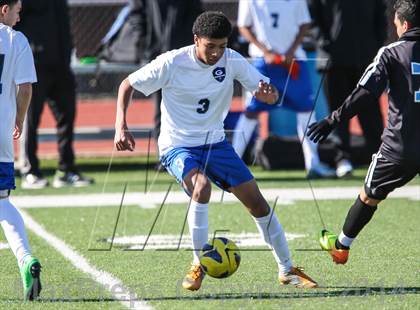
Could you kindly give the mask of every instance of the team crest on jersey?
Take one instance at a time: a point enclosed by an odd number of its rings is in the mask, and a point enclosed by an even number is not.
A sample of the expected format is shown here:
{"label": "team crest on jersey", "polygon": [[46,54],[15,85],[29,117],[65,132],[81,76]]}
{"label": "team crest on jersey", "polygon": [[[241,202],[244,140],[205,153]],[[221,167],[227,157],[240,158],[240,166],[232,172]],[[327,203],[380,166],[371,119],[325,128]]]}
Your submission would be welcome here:
{"label": "team crest on jersey", "polygon": [[226,72],[224,67],[218,67],[213,70],[213,77],[219,82],[223,82],[224,78],[225,80]]}

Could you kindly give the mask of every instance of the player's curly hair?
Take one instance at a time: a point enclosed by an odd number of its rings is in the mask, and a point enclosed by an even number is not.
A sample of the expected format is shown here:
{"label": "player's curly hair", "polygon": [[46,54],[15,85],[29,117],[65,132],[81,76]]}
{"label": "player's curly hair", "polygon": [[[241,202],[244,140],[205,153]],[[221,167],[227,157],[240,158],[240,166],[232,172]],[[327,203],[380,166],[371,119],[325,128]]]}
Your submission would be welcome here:
{"label": "player's curly hair", "polygon": [[7,5],[11,6],[12,5],[16,4],[19,0],[0,0],[0,6]]}
{"label": "player's curly hair", "polygon": [[419,27],[420,25],[420,0],[397,0],[394,5],[394,8],[398,18],[401,22],[407,21],[412,27]]}
{"label": "player's curly hair", "polygon": [[198,16],[195,21],[193,25],[192,31],[194,35],[201,37],[205,37],[209,38],[216,39],[228,38],[232,31],[232,26],[230,22],[226,16],[222,12],[212,11],[206,11]]}

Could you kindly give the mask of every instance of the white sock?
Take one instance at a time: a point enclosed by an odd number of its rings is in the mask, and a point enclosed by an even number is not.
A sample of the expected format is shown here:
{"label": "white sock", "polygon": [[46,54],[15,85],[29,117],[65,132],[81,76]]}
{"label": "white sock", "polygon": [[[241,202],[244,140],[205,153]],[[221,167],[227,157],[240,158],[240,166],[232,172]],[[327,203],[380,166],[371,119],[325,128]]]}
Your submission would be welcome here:
{"label": "white sock", "polygon": [[255,129],[258,124],[258,119],[252,119],[247,117],[243,114],[241,114],[236,126],[233,134],[232,145],[239,157],[242,157],[249,142]]}
{"label": "white sock", "polygon": [[205,243],[208,241],[208,203],[204,204],[196,202],[192,200],[189,210],[187,218],[189,227],[189,231],[192,239],[193,253],[193,263],[198,265],[199,259],[200,251]]}
{"label": "white sock", "polygon": [[[315,121],[314,116],[310,117],[312,113],[308,112],[298,112],[297,115],[297,134],[301,143],[303,138],[302,148],[304,157],[306,171],[309,171],[313,167],[319,165],[320,162],[318,154],[317,145],[313,142],[309,140],[305,135],[304,137],[306,127]],[[307,121],[311,118],[309,122]]]}
{"label": "white sock", "polygon": [[339,241],[343,246],[350,247],[352,243],[355,239],[356,238],[351,238],[346,236],[343,232],[341,232],[338,238]]}
{"label": "white sock", "polygon": [[254,217],[254,220],[257,226],[258,230],[266,243],[273,249],[273,254],[277,263],[279,267],[279,273],[282,274],[287,273],[293,266],[285,235],[281,225],[278,220],[276,215],[274,213],[271,217],[272,211],[271,209],[269,215],[263,217],[257,218]]}
{"label": "white sock", "polygon": [[10,203],[9,198],[0,199],[0,222],[9,245],[16,258],[20,267],[23,263],[26,256],[30,255],[31,253],[25,229],[23,220],[20,214],[16,208]]}

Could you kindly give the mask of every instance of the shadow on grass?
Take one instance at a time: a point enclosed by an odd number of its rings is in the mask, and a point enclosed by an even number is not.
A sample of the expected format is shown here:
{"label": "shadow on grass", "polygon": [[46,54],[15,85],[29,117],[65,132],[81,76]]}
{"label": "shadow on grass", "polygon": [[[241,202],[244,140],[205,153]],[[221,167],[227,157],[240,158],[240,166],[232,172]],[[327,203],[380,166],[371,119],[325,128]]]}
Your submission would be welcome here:
{"label": "shadow on grass", "polygon": [[[253,293],[225,293],[203,294],[195,296],[174,296],[152,297],[142,299],[137,301],[170,301],[212,300],[229,300],[252,299],[297,299],[314,298],[347,297],[383,296],[420,294],[420,287],[322,287],[322,288],[309,291],[303,291],[288,293],[269,293],[265,292]],[[34,303],[88,303],[105,302],[109,303],[125,301],[130,302],[136,301],[131,299],[96,298],[74,298],[40,298]],[[13,299],[8,298],[4,299],[0,299],[0,302],[22,302],[22,299]],[[323,289],[338,289],[331,291],[319,291]]]}
{"label": "shadow on grass", "polygon": [[[30,303],[36,304],[49,303],[78,303],[82,302],[87,303],[106,302],[110,303],[119,302],[121,301],[111,298],[76,298],[78,297],[72,298],[50,298],[52,299],[44,298],[40,298]],[[25,303],[25,305],[30,305],[26,302],[23,302],[22,299],[14,299],[8,298],[10,299],[0,299],[0,302],[15,302],[19,303],[20,302]],[[120,300],[123,301],[125,300]]]}
{"label": "shadow on grass", "polygon": [[[143,301],[154,301],[177,300],[217,300],[230,299],[234,300],[243,299],[291,299],[314,298],[343,297],[361,297],[366,296],[391,295],[403,295],[420,294],[420,287],[322,287],[322,288],[309,291],[308,292],[302,291],[290,293],[269,293],[265,292],[253,293],[225,293],[205,294],[194,296],[178,296],[158,297],[144,298]],[[339,290],[327,291],[319,291],[323,289],[337,289]]]}

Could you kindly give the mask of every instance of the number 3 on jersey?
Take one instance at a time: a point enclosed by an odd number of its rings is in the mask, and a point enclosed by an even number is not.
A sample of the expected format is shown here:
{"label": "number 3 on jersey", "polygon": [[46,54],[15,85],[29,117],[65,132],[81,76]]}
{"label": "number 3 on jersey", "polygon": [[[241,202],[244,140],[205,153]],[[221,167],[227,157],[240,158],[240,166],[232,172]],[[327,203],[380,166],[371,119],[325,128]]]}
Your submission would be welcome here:
{"label": "number 3 on jersey", "polygon": [[[420,76],[420,63],[411,62],[412,75],[415,76]],[[417,103],[420,103],[420,85],[413,85],[419,89],[414,93],[415,99],[414,101]]]}
{"label": "number 3 on jersey", "polygon": [[206,97],[205,99],[202,99],[197,103],[201,106],[195,110],[198,112],[196,113],[203,114],[207,112],[209,108],[210,102]]}
{"label": "number 3 on jersey", "polygon": [[4,64],[4,60],[5,56],[4,54],[0,54],[0,94],[2,94],[2,85],[1,81],[3,69]]}

